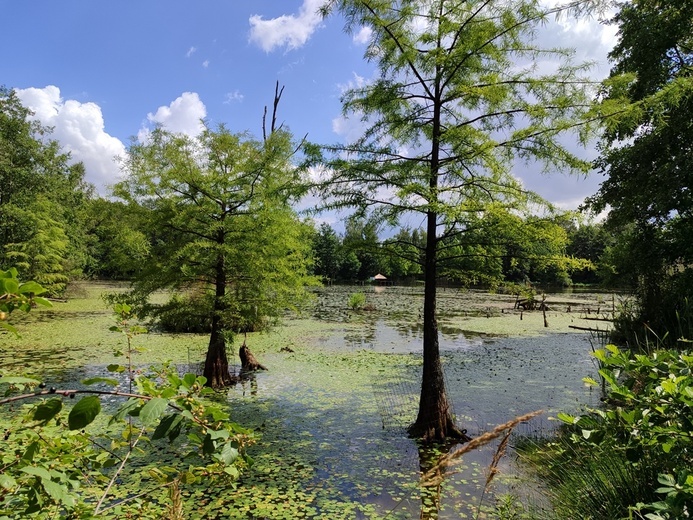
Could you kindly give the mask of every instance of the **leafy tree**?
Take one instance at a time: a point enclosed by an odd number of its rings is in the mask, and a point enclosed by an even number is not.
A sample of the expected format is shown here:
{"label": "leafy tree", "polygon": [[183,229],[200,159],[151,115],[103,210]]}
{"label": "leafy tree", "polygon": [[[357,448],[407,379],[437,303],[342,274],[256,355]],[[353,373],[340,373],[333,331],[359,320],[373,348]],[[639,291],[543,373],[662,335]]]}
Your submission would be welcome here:
{"label": "leafy tree", "polygon": [[54,295],[62,293],[66,286],[68,279],[64,260],[68,250],[69,241],[62,224],[50,216],[56,205],[40,194],[33,204],[22,210],[24,221],[27,225],[28,235],[19,242],[5,244],[5,257],[17,266],[26,277],[35,279],[38,283],[42,284],[49,293]]}
{"label": "leafy tree", "polygon": [[374,276],[381,270],[381,266],[380,262],[382,253],[378,236],[377,228],[377,224],[373,222],[368,222],[365,218],[355,215],[348,218],[345,223],[345,231],[342,243],[345,254],[354,253],[358,259],[359,264],[359,268],[355,278],[362,281]]}
{"label": "leafy tree", "polygon": [[421,265],[422,249],[420,242],[417,238],[419,234],[415,229],[413,232],[408,229],[402,229],[391,239],[385,240],[382,245],[383,255],[384,256],[382,269],[389,278],[399,279],[412,278],[422,273]]}
{"label": "leafy tree", "polygon": [[336,279],[340,266],[340,261],[339,252],[341,245],[340,240],[333,228],[328,223],[322,223],[319,228],[313,239],[313,249],[315,261],[315,274],[321,276],[325,279],[332,281]]}
{"label": "leafy tree", "polygon": [[49,130],[30,119],[31,113],[18,99],[15,92],[2,87],[0,94],[0,261],[17,265],[24,277],[31,277],[41,282],[50,293],[56,294],[62,291],[69,276],[79,274],[87,261],[86,243],[84,231],[85,216],[84,206],[93,193],[93,188],[84,181],[84,170],[81,164],[69,165],[69,155],[61,153],[58,142],[48,139]]}
{"label": "leafy tree", "polygon": [[231,383],[226,352],[227,333],[257,328],[268,318],[278,317],[287,309],[299,304],[304,294],[303,287],[309,280],[309,227],[300,222],[291,207],[300,172],[289,163],[295,149],[290,134],[282,129],[274,130],[260,143],[247,135],[230,133],[223,125],[215,129],[207,128],[196,138],[172,134],[162,129],[155,130],[147,142],[132,144],[125,165],[129,177],[117,186],[116,193],[131,203],[148,208],[151,218],[149,232],[151,255],[137,278],[135,287],[143,295],[162,288],[192,292],[194,305],[204,310],[204,318],[209,324],[210,339],[204,370],[208,385],[219,387]]}
{"label": "leafy tree", "polygon": [[607,224],[631,252],[627,267],[632,270],[641,311],[638,321],[646,323],[660,334],[673,329],[675,312],[692,293],[690,266],[693,259],[693,194],[690,188],[693,184],[693,126],[690,115],[693,105],[693,35],[690,30],[693,17],[693,2],[682,1],[663,3],[646,0],[620,4],[612,23],[618,26],[618,41],[610,56],[614,66],[603,93],[603,110],[613,114],[602,141],[603,152],[596,165],[606,177],[597,194],[589,201],[592,209],[598,212],[610,208]]}
{"label": "leafy tree", "polygon": [[594,269],[584,269],[572,274],[573,281],[577,283],[592,283],[619,284],[614,275],[613,266],[609,257],[616,243],[616,239],[603,223],[583,223],[578,226],[573,226],[568,229],[568,243],[566,251],[571,257],[586,259],[594,265]]}
{"label": "leafy tree", "polygon": [[[589,103],[581,68],[571,65],[567,51],[541,49],[532,41],[537,27],[549,17],[577,5],[547,9],[534,0],[519,0],[514,2],[442,0],[332,0],[324,10],[339,9],[346,18],[348,30],[368,26],[373,32],[365,57],[378,65],[379,78],[344,94],[343,111],[362,120],[365,130],[356,142],[322,148],[327,157],[316,158],[329,166],[323,187],[330,207],[356,207],[379,223],[394,224],[413,215],[425,218],[426,244],[424,251],[424,365],[418,417],[409,432],[428,441],[464,435],[454,424],[445,389],[436,318],[436,290],[440,249],[449,238],[466,233],[491,205],[502,206],[519,213],[529,211],[532,202],[542,204],[537,196],[527,192],[510,172],[515,158],[544,161],[548,168],[558,167],[584,171],[589,166],[572,154],[555,138],[564,131],[575,129]],[[538,59],[555,59],[559,62],[551,73],[540,74],[534,65]]]}
{"label": "leafy tree", "polygon": [[96,198],[89,201],[86,209],[87,219],[86,231],[89,262],[86,269],[88,275],[119,280],[131,280],[142,267],[150,252],[149,237],[145,234],[146,224],[150,209],[137,205],[128,205],[122,202],[101,198]]}

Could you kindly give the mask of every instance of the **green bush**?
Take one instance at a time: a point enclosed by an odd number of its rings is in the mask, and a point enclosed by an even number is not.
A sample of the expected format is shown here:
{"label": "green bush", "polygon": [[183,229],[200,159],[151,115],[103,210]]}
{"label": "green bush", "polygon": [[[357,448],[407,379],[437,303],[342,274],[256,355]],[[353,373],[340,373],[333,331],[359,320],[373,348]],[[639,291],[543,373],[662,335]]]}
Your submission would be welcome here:
{"label": "green bush", "polygon": [[[538,450],[530,457],[550,492],[550,497],[562,518],[644,518],[651,520],[687,518],[693,511],[693,380],[693,357],[692,353],[669,350],[655,351],[648,355],[623,351],[612,345],[593,353],[600,363],[599,374],[606,384],[605,408],[590,409],[581,415],[558,414],[558,419],[566,423],[559,442],[552,443]],[[585,383],[600,386],[597,381],[586,377]]]}
{"label": "green bush", "polygon": [[364,308],[366,301],[366,297],[364,293],[360,292],[350,294],[348,303],[349,307],[353,310],[360,310]]}

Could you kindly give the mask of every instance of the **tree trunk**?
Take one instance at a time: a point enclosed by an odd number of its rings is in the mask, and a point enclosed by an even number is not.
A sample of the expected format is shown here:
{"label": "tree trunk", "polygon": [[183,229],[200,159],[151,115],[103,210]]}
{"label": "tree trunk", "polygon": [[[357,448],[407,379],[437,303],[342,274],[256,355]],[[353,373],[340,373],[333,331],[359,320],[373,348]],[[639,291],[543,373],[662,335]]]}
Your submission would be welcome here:
{"label": "tree trunk", "polygon": [[267,368],[258,362],[255,357],[246,345],[245,340],[243,344],[239,350],[239,356],[241,360],[241,370],[245,372],[250,372],[260,370],[267,370]]}
{"label": "tree trunk", "polygon": [[[225,260],[223,254],[218,254],[215,270],[215,297],[213,309],[212,328],[204,368],[203,375],[207,380],[205,385],[215,388],[221,388],[234,384],[236,379],[230,375],[224,333],[223,313],[225,309],[224,299],[226,290],[226,283]],[[223,235],[221,239],[223,245]]]}
{"label": "tree trunk", "polygon": [[[426,443],[453,438],[467,439],[465,432],[460,430],[455,426],[446,394],[445,383],[439,350],[439,340],[436,316],[437,260],[438,239],[437,234],[438,215],[435,209],[429,209],[427,213],[427,230],[424,271],[425,283],[423,323],[423,369],[421,393],[417,419],[409,430],[410,435],[420,438]],[[432,124],[430,169],[429,176],[429,207],[434,208],[438,202],[438,180],[440,165],[440,150],[442,93],[441,76],[437,70],[434,88],[434,100]]]}
{"label": "tree trunk", "polygon": [[436,229],[437,215],[429,211],[428,218],[425,269],[425,282],[423,324],[423,374],[418,415],[416,421],[409,429],[410,435],[421,439],[425,443],[445,440],[447,438],[456,438],[468,440],[466,433],[455,426],[446,393],[444,376],[439,351],[439,338],[436,315],[436,302],[437,276],[436,253],[437,246]]}

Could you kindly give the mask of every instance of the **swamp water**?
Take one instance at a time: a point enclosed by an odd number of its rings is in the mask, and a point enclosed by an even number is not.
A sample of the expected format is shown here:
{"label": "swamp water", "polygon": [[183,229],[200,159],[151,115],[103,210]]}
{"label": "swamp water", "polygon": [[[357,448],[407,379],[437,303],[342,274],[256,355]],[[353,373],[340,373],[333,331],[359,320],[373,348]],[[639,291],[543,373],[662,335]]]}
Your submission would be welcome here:
{"label": "swamp water", "polygon": [[[421,458],[417,444],[406,436],[406,428],[416,417],[420,387],[422,290],[418,288],[384,287],[333,287],[317,290],[315,308],[299,319],[291,319],[272,333],[248,335],[248,346],[269,369],[218,397],[229,403],[232,419],[261,433],[259,443],[250,450],[256,462],[234,489],[203,486],[185,491],[187,518],[440,518],[491,518],[482,510],[494,503],[493,493],[484,495],[480,515],[479,504],[495,444],[468,454],[452,468],[435,496],[420,490]],[[526,412],[543,409],[545,414],[518,428],[518,434],[540,436],[556,426],[549,418],[558,411],[574,411],[586,404],[595,404],[599,395],[584,386],[581,378],[595,375],[589,334],[575,332],[569,325],[588,326],[591,322],[582,320],[606,305],[596,294],[547,295],[549,328],[544,328],[542,312],[520,313],[514,310],[514,297],[448,289],[439,292],[440,344],[450,400],[459,424],[475,436]],[[88,335],[76,340],[53,333],[53,349],[32,336],[49,321],[36,315],[28,338],[0,343],[0,365],[14,370],[24,364],[24,373],[33,373],[30,358],[46,360],[34,373],[49,374],[67,388],[82,378],[104,372],[113,346],[121,339],[104,333],[100,340]],[[202,358],[207,337],[149,334],[140,341],[150,351],[139,360],[142,364],[170,359],[182,366]],[[110,327],[107,307],[80,309],[76,298],[70,319],[71,329]],[[523,485],[508,453],[493,484],[496,492],[520,490]],[[349,293],[364,292],[373,311],[349,311],[347,305]],[[56,307],[53,319],[59,320],[61,309]]]}

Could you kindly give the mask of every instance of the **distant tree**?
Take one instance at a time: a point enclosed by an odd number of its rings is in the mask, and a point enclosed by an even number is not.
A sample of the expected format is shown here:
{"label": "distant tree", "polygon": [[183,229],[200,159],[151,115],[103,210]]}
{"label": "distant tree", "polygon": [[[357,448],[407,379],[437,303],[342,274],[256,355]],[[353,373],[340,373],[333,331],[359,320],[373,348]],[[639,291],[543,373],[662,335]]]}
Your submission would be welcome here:
{"label": "distant tree", "polygon": [[[351,143],[321,148],[326,157],[316,157],[328,167],[323,189],[331,207],[355,207],[381,224],[397,224],[404,216],[425,218],[423,372],[419,413],[409,433],[428,441],[466,436],[454,423],[445,389],[436,316],[436,292],[440,248],[452,237],[465,234],[490,205],[505,207],[519,213],[531,211],[531,203],[542,204],[541,199],[526,191],[511,173],[514,158],[544,161],[547,167],[585,171],[589,166],[567,150],[555,137],[578,126],[590,101],[581,68],[570,65],[567,51],[539,49],[533,40],[537,27],[548,18],[578,5],[545,8],[536,0],[519,0],[514,2],[443,0],[331,0],[324,12],[336,7],[346,17],[348,30],[366,26],[373,31],[365,56],[378,65],[379,78],[345,93],[343,109],[364,122],[363,136]],[[555,59],[560,62],[550,73],[537,73],[536,61]]]}
{"label": "distant tree", "polygon": [[361,263],[358,257],[354,251],[342,251],[341,259],[338,276],[341,281],[352,282],[358,279],[361,268]]}
{"label": "distant tree", "polygon": [[337,277],[340,267],[340,249],[341,245],[339,237],[332,227],[326,223],[322,223],[313,238],[313,247],[315,263],[314,270],[316,274],[330,281],[334,281]]}
{"label": "distant tree", "polygon": [[154,131],[146,142],[133,144],[129,149],[125,165],[128,177],[116,187],[116,194],[133,204],[142,205],[151,211],[152,220],[149,233],[151,253],[145,269],[138,273],[136,287],[142,294],[165,288],[187,291],[196,299],[192,310],[203,311],[210,325],[210,339],[204,369],[208,385],[221,388],[231,382],[226,351],[226,334],[235,331],[252,330],[268,318],[279,317],[286,309],[298,306],[304,294],[304,284],[309,281],[309,228],[298,219],[291,207],[300,173],[290,162],[295,149],[290,133],[273,125],[272,130],[263,141],[252,140],[248,135],[231,133],[223,126],[213,129],[207,128],[196,138],[172,134],[160,128]]}
{"label": "distant tree", "polygon": [[360,216],[351,216],[345,222],[345,232],[342,241],[342,245],[346,256],[353,252],[359,260],[359,268],[355,278],[362,281],[366,280],[376,275],[381,269],[382,252],[380,249],[380,243],[377,231],[377,225]]}
{"label": "distant tree", "polygon": [[610,56],[614,66],[604,89],[602,105],[606,113],[614,114],[602,140],[602,153],[596,165],[606,177],[597,194],[589,202],[594,211],[610,210],[606,224],[616,235],[629,257],[620,256],[627,262],[620,267],[631,269],[641,310],[637,320],[661,334],[676,327],[677,313],[693,295],[693,269],[693,189],[693,124],[690,115],[693,111],[693,33],[691,29],[693,2],[686,0],[674,2],[658,2],[651,0],[618,3],[619,9],[612,21],[618,28],[618,41]]}
{"label": "distant tree", "polygon": [[384,259],[382,263],[384,273],[394,280],[412,278],[422,273],[422,248],[416,239],[416,231],[413,232],[408,229],[401,229],[392,239],[388,239],[383,242],[382,247]]}
{"label": "distant tree", "polygon": [[595,266],[591,269],[584,269],[572,274],[573,281],[577,283],[612,283],[616,282],[613,271],[608,255],[616,243],[616,239],[612,233],[607,230],[603,223],[582,223],[578,226],[568,229],[568,244],[566,250],[567,254],[573,257],[585,259],[591,262]]}
{"label": "distant tree", "polygon": [[132,280],[142,268],[150,253],[150,241],[145,232],[150,209],[137,205],[128,205],[122,202],[103,198],[94,198],[87,206],[87,224],[86,228],[89,256],[88,275],[109,279],[122,280]]}

